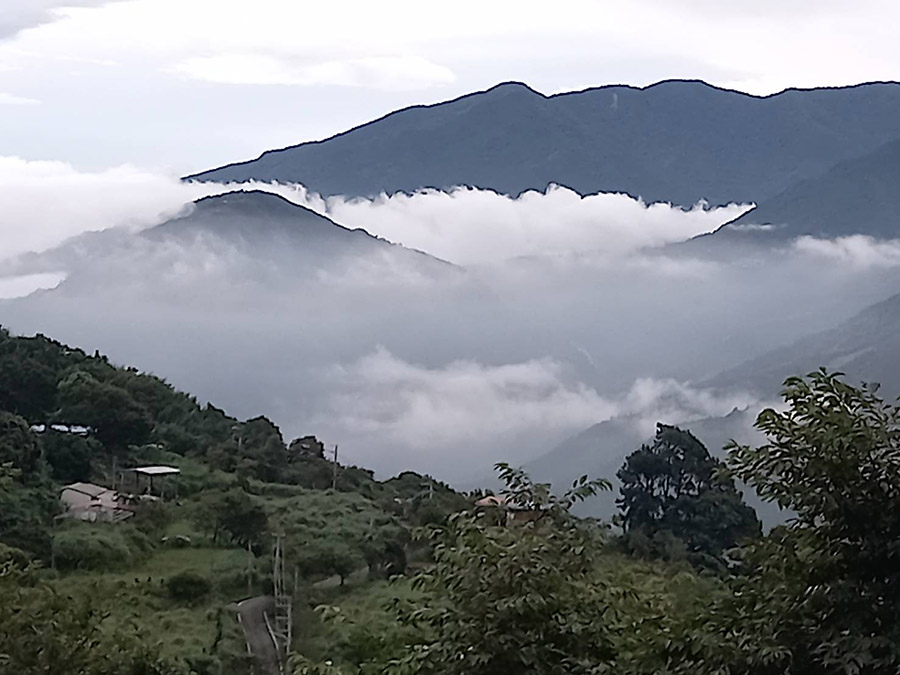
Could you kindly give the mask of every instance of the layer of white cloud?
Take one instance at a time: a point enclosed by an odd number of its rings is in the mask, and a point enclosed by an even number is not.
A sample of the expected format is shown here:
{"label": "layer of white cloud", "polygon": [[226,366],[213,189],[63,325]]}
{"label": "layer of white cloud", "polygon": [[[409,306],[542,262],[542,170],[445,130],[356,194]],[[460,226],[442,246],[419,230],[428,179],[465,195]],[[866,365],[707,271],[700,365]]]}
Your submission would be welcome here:
{"label": "layer of white cloud", "polygon": [[639,378],[617,406],[617,415],[635,417],[642,433],[649,437],[658,421],[675,424],[693,420],[726,415],[736,408],[740,409],[760,405],[755,396],[741,391],[724,392],[694,387],[672,379]]}
{"label": "layer of white cloud", "polygon": [[[386,448],[403,460],[441,465],[445,474],[465,475],[465,468],[477,467],[486,472],[491,462],[501,458],[491,455],[491,445],[513,454],[504,458],[516,462],[523,462],[548,439],[559,439],[616,416],[629,417],[643,435],[651,436],[657,422],[680,423],[691,420],[724,415],[735,409],[758,404],[753,396],[740,393],[725,394],[694,388],[673,380],[640,379],[620,398],[605,397],[573,376],[571,368],[549,358],[492,366],[472,360],[455,361],[435,369],[408,362],[381,348],[354,362],[332,368],[326,378],[333,387],[326,409],[320,413],[319,425],[340,429],[349,437],[366,439],[381,452]],[[428,449],[427,457],[415,458],[416,449]]]}
{"label": "layer of white cloud", "polygon": [[0,276],[0,299],[11,299],[25,297],[39,290],[47,290],[55,288],[66,278],[64,273],[39,273],[5,278]]}
{"label": "layer of white cloud", "polygon": [[240,237],[146,237],[133,234],[205,194],[248,186],[195,185],[128,167],[85,173],[65,164],[0,159],[0,259],[53,245],[70,235],[120,226],[114,231],[90,233],[56,250],[11,259],[0,265],[1,295],[20,295],[55,283],[54,273],[68,275],[57,290],[2,304],[3,324],[17,331],[43,333],[161,374],[183,388],[243,416],[267,413],[293,435],[312,432],[339,443],[348,458],[386,471],[411,467],[459,477],[486,472],[495,460],[526,461],[587,426],[617,414],[636,421],[645,437],[658,420],[673,422],[724,413],[750,402],[743,395],[725,397],[684,385],[841,320],[897,290],[899,245],[855,238],[824,243],[806,239],[785,251],[743,255],[739,261],[693,260],[649,247],[711,228],[736,214],[647,206],[618,194],[581,198],[564,189],[525,194],[518,200],[469,189],[354,202],[323,203],[294,186],[271,188],[372,231],[478,267],[462,270],[388,247],[374,246],[369,253],[311,255],[303,239],[264,239],[252,245]]}
{"label": "layer of white cloud", "polygon": [[886,268],[900,266],[900,240],[878,240],[866,235],[853,235],[834,239],[821,239],[808,236],[801,237],[794,242],[795,249],[801,253],[856,268]]}
{"label": "layer of white cloud", "polygon": [[614,409],[593,390],[578,382],[566,382],[560,365],[550,360],[538,360],[492,367],[472,361],[457,361],[440,368],[431,369],[406,362],[382,348],[354,363],[335,369],[331,374],[341,391],[331,400],[331,411],[342,426],[359,434],[378,434],[408,446],[449,447],[477,442],[487,437],[516,436],[531,431],[579,428],[610,415]]}
{"label": "layer of white cloud", "polygon": [[[0,260],[26,251],[43,251],[74,235],[121,226],[141,228],[155,224],[201,196],[242,189],[264,189],[325,214],[346,227],[356,228],[458,264],[487,264],[510,258],[559,255],[562,266],[589,265],[596,255],[622,263],[621,254],[688,238],[713,229],[740,214],[745,207],[737,205],[709,210],[700,205],[688,211],[666,204],[647,205],[623,194],[600,194],[584,198],[565,188],[550,188],[546,193],[528,192],[515,199],[491,191],[463,188],[448,192],[426,191],[411,195],[398,194],[373,200],[323,199],[299,186],[248,183],[227,185],[183,183],[174,176],[146,171],[127,166],[96,172],[85,172],[60,162],[32,162],[13,157],[0,157]],[[686,263],[655,261],[660,272],[682,273]]]}
{"label": "layer of white cloud", "polygon": [[290,200],[327,215],[345,226],[363,228],[373,234],[452,262],[465,265],[489,263],[519,257],[591,253],[616,256],[645,247],[652,247],[687,239],[713,230],[747,210],[746,204],[709,209],[700,204],[689,210],[662,203],[648,205],[626,194],[604,193],[584,197],[566,188],[553,186],[544,193],[529,191],[515,198],[488,190],[460,188],[447,192],[432,190],[421,191],[412,195],[400,193],[371,200],[335,197],[326,199],[308,192],[301,186],[250,183],[245,186],[276,192]]}
{"label": "layer of white cloud", "polygon": [[117,226],[141,227],[157,222],[167,214],[173,214],[194,198],[195,189],[182,184],[174,177],[143,171],[130,167],[121,167],[99,172],[81,172],[67,164],[59,162],[28,161],[13,157],[0,157],[0,259],[31,251],[42,251],[57,245],[67,238],[88,231],[101,230]]}
{"label": "layer of white cloud", "polygon": [[[205,80],[305,84],[328,81],[344,85],[348,78],[373,87],[396,86],[396,78],[423,86],[446,83],[448,73],[469,65],[470,60],[522,63],[521,71],[533,69],[538,59],[547,67],[547,54],[567,54],[570,47],[604,53],[608,47],[619,54],[618,62],[697,62],[716,72],[733,74],[735,79],[720,82],[766,92],[792,85],[812,86],[896,77],[898,49],[889,30],[898,8],[888,0],[866,0],[851,7],[843,3],[804,3],[805,11],[751,11],[748,6],[719,4],[714,12],[704,0],[681,4],[648,0],[630,3],[562,0],[550,11],[537,2],[461,0],[437,20],[412,0],[366,3],[349,0],[301,4],[276,0],[258,0],[249,12],[243,4],[206,0],[133,0],[92,9],[68,9],[58,12],[67,20],[46,25],[29,37],[30,47],[57,53],[79,53],[102,59],[147,58]],[[100,4],[94,1],[19,0],[8,22],[7,35],[17,26],[47,20],[49,10],[64,5]],[[583,72],[558,76],[560,87],[582,83]],[[660,71],[648,79],[698,74]]]}
{"label": "layer of white cloud", "polygon": [[[39,116],[26,116],[13,106],[0,107],[0,126],[10,131],[5,153],[37,158],[52,157],[99,167],[130,162],[177,167],[185,173],[256,155],[262,150],[330,136],[399,108],[438,102],[509,80],[525,81],[541,92],[555,92],[613,83],[645,85],[667,78],[697,78],[761,95],[793,86],[830,86],[900,78],[900,44],[891,31],[900,10],[891,0],[864,0],[858,3],[802,2],[759,11],[744,3],[583,0],[560,0],[551,11],[537,2],[461,0],[437,19],[410,0],[364,3],[350,0],[316,3],[258,0],[250,10],[242,3],[213,0],[134,0],[48,12],[58,0],[14,0],[10,10],[4,5],[5,35],[59,17],[0,43],[0,63],[16,68],[0,74],[0,90],[46,102]],[[79,134],[67,133],[73,117],[79,119]],[[64,5],[99,3],[71,0]]]}

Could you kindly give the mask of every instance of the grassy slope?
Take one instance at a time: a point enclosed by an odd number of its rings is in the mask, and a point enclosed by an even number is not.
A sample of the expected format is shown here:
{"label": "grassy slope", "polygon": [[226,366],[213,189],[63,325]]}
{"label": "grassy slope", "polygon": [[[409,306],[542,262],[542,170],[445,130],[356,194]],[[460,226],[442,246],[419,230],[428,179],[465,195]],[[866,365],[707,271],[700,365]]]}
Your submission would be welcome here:
{"label": "grassy slope", "polygon": [[[247,564],[247,553],[236,549],[191,548],[187,549],[160,549],[132,569],[107,572],[74,572],[62,576],[52,584],[61,593],[72,595],[87,593],[100,602],[100,608],[108,614],[107,622],[133,627],[152,644],[157,645],[161,654],[179,658],[191,657],[210,652],[216,636],[217,613],[222,610],[223,646],[233,650],[242,648],[242,639],[233,612],[227,609],[234,598],[234,589],[215,582],[234,578]],[[208,597],[196,603],[185,603],[170,599],[164,582],[173,575],[187,571],[198,573],[214,581],[213,591]]]}

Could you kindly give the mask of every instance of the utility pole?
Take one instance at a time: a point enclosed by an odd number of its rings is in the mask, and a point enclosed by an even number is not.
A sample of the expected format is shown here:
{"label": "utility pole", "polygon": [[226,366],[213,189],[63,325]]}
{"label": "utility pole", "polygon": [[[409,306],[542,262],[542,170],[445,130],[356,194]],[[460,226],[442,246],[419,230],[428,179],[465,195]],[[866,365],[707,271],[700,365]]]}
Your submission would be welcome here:
{"label": "utility pole", "polygon": [[333,474],[332,489],[336,491],[336,486],[338,471],[338,446],[339,445],[335,444],[334,451],[333,470]]}
{"label": "utility pole", "polygon": [[239,423],[232,426],[232,430],[236,438],[237,444],[238,455],[240,456],[242,454],[243,434],[243,425]]}
{"label": "utility pole", "polygon": [[292,635],[292,596],[288,594],[284,572],[285,567],[284,544],[284,535],[276,532],[273,556],[273,587],[275,598],[275,625],[273,629],[281,663],[282,670],[291,649]]}
{"label": "utility pole", "polygon": [[253,570],[254,556],[252,550],[251,543],[248,539],[247,546],[248,557],[247,580],[247,593],[248,599],[252,594],[252,588]]}

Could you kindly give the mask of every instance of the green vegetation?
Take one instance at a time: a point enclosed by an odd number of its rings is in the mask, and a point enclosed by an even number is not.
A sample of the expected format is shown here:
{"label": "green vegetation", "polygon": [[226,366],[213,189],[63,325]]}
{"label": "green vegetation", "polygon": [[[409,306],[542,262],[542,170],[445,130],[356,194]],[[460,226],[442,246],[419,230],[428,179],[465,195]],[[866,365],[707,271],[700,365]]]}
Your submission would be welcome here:
{"label": "green vegetation", "polygon": [[[111,365],[101,354],[90,355],[41,336],[19,339],[0,328],[0,569],[4,570],[0,586],[11,599],[10,642],[0,641],[0,672],[107,673],[224,675],[249,672],[243,633],[236,620],[235,602],[271,591],[271,533],[284,533],[288,557],[303,586],[336,576],[335,585],[400,573],[406,569],[412,527],[423,522],[439,522],[467,501],[444,484],[412,472],[382,484],[366,469],[337,465],[325,458],[324,445],[311,435],[286,444],[279,428],[263,416],[242,422],[177,391],[158,377]],[[125,522],[82,522],[61,517],[60,486],[76,481],[111,486],[118,471],[143,463],[172,465],[180,469],[178,500],[130,502],[135,515]],[[48,650],[44,656],[29,654],[13,640],[32,620],[43,620],[66,607],[50,636],[23,641],[29,650]],[[71,663],[64,663],[63,649],[80,640],[96,645],[96,664],[74,650]]]}
{"label": "green vegetation", "polygon": [[52,562],[54,568],[61,571],[78,570],[113,570],[126,568],[142,562],[154,548],[148,536],[129,524],[68,522],[63,524],[54,532],[52,540]]}
{"label": "green vegetation", "polygon": [[[520,473],[500,467],[514,505],[536,510],[538,516],[510,523],[478,511],[463,512],[425,534],[433,545],[435,564],[411,581],[421,595],[385,605],[394,623],[368,631],[366,619],[338,609],[322,609],[323,617],[337,624],[330,654],[296,659],[297,674],[464,673],[468,675],[593,673],[790,675],[897,672],[900,667],[900,627],[893,616],[900,587],[897,547],[900,499],[900,407],[881,401],[871,389],[850,387],[837,376],[823,371],[785,382],[786,410],[761,412],[757,424],[770,440],[759,448],[730,446],[727,467],[713,465],[697,440],[675,428],[662,427],[654,442],[630,456],[622,472],[623,518],[629,529],[620,537],[567,513],[573,499],[551,500],[545,486],[534,485]],[[701,560],[664,560],[618,553],[637,527],[651,527],[690,550],[720,555],[713,575]],[[739,499],[732,480],[739,479],[797,516],[764,536]],[[362,656],[340,636],[348,633],[371,650]],[[707,500],[704,492],[721,491],[728,499]],[[723,525],[736,525],[741,535],[723,534]],[[737,546],[723,555],[730,538]],[[697,542],[716,545],[705,550]]]}
{"label": "green vegetation", "polygon": [[[823,371],[785,382],[785,410],[761,412],[756,424],[769,440],[760,447],[730,446],[724,463],[713,459],[699,440],[675,427],[660,425],[655,438],[629,455],[620,471],[620,515],[612,525],[571,515],[573,504],[611,486],[606,480],[581,478],[562,496],[506,464],[497,466],[505,487],[499,507],[475,508],[473,496],[411,471],[381,482],[364,468],[336,466],[314,435],[286,443],[278,427],[263,416],[242,422],[175,390],[160,378],[121,368],[43,337],[15,338],[0,329],[0,658],[0,672],[94,675],[245,675],[251,670],[235,603],[272,592],[271,545],[278,534],[288,561],[288,589],[295,591],[295,649],[288,669],[298,675],[488,675],[669,674],[730,675],[893,674],[900,670],[900,625],[894,618],[900,590],[900,406],[883,402],[872,388],[856,388]],[[178,499],[130,501],[134,515],[126,522],[82,522],[60,517],[59,488],[72,480],[110,485],[118,470],[143,462],[174,465],[182,471]],[[790,521],[765,534],[737,486],[747,486],[793,515]]]}
{"label": "green vegetation", "polygon": [[743,541],[760,536],[761,525],[753,509],[746,505],[735,486],[733,478],[723,471],[719,462],[711,456],[705,446],[689,432],[659,423],[654,441],[628,456],[618,475],[621,482],[621,498],[617,501],[622,511],[621,522],[624,532],[621,543],[632,554],[669,559],[684,557],[695,564],[714,568],[723,565],[723,554]]}

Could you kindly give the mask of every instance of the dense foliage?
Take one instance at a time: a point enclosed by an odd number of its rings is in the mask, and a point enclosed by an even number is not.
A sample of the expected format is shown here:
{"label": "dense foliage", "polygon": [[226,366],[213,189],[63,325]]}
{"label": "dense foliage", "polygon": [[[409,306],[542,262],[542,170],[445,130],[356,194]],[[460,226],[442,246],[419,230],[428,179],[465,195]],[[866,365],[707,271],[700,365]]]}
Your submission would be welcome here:
{"label": "dense foliage", "polygon": [[719,461],[712,457],[705,446],[689,432],[673,426],[659,424],[654,440],[629,455],[617,475],[621,483],[619,505],[622,511],[621,523],[625,533],[623,544],[630,550],[663,557],[672,557],[674,547],[683,547],[690,559],[699,564],[715,565],[725,551],[738,545],[741,541],[760,536],[761,525],[753,509],[746,505],[736,487],[733,478],[722,471]]}
{"label": "dense foliage", "polygon": [[[209,404],[203,406],[157,377],[113,365],[101,354],[90,355],[41,336],[20,339],[0,328],[0,555],[6,606],[18,620],[1,623],[7,643],[0,640],[0,672],[121,673],[191,672],[197,675],[245,674],[249,669],[243,635],[235,619],[233,601],[270,592],[272,532],[285,533],[289,562],[309,583],[338,574],[340,581],[354,573],[376,577],[402,573],[407,568],[411,527],[422,522],[441,522],[465,500],[449,487],[412,472],[387,482],[377,481],[370,470],[334,463],[319,440],[309,435],[286,444],[279,427],[263,416],[242,422]],[[84,523],[61,518],[60,485],[89,481],[128,493],[132,483],[116,472],[140,463],[174,465],[180,469],[178,501],[157,502],[129,497],[125,503],[135,514],[127,523]],[[71,642],[96,650],[96,662],[74,651],[70,669],[48,665],[52,655],[27,654],[26,649],[60,649]],[[53,611],[63,612],[45,638],[14,641],[31,619],[45,621]],[[30,579],[20,593],[5,590]]]}
{"label": "dense foliage", "polygon": [[872,387],[856,388],[841,381],[837,375],[819,371],[807,379],[789,378],[783,396],[789,408],[782,412],[770,409],[760,414],[758,424],[770,441],[758,448],[736,446],[731,449],[730,464],[735,475],[795,515],[791,522],[747,549],[746,578],[741,583],[737,609],[765,608],[764,612],[740,627],[740,633],[766,645],[772,655],[773,666],[794,673],[894,673],[900,671],[900,625],[895,614],[900,600],[900,406],[882,401]]}
{"label": "dense foliage", "polygon": [[88,599],[63,596],[41,582],[33,571],[20,569],[9,563],[0,565],[0,593],[4,599],[0,609],[0,673],[50,673],[60,675],[189,675],[186,668],[166,661],[153,654],[136,634],[122,627],[110,630],[103,625],[103,614]]}

